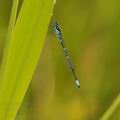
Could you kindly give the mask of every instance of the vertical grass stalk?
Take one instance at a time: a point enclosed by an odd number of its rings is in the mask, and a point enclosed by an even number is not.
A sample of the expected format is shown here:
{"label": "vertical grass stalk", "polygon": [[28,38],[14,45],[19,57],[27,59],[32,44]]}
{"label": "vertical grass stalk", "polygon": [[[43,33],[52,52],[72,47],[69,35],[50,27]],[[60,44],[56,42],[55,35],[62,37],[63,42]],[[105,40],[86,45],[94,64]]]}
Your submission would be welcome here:
{"label": "vertical grass stalk", "polygon": [[2,81],[0,85],[0,120],[14,120],[16,114],[18,110],[25,95],[26,91],[28,87],[33,74],[39,58],[45,38],[47,31],[47,30],[52,13],[54,2],[54,0],[24,0],[19,14],[17,19],[16,21],[16,17],[18,2],[17,0],[14,0],[13,5],[13,7],[9,26],[7,40],[6,40],[4,56],[2,65],[1,74],[2,75],[1,80]]}

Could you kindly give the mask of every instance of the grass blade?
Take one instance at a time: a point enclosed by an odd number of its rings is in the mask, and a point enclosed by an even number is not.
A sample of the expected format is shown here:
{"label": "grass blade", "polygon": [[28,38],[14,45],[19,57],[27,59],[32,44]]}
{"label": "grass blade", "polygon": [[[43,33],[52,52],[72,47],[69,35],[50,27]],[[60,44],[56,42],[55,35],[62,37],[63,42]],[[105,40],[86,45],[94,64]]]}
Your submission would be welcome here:
{"label": "grass blade", "polygon": [[23,4],[18,17],[17,20],[13,33],[8,42],[8,45],[7,52],[4,53],[7,59],[5,59],[5,64],[3,64],[4,70],[0,72],[2,73],[2,82],[0,86],[0,114],[0,119],[3,120],[13,120],[20,106],[27,89],[31,79],[41,52],[48,26],[50,18],[52,14],[53,5],[54,1],[52,0],[24,0]]}
{"label": "grass blade", "polygon": [[110,107],[101,118],[100,120],[108,120],[113,113],[117,108],[119,105],[120,107],[120,94],[119,94],[113,103]]}
{"label": "grass blade", "polygon": [[5,70],[6,72],[5,67],[6,63],[8,55],[7,56],[9,45],[9,43],[13,33],[16,19],[17,14],[17,10],[19,2],[19,0],[13,0],[13,3],[11,13],[9,24],[7,34],[7,38],[6,38],[4,51],[2,63],[1,70],[1,83],[3,79],[2,77],[5,76],[2,74],[5,74]]}

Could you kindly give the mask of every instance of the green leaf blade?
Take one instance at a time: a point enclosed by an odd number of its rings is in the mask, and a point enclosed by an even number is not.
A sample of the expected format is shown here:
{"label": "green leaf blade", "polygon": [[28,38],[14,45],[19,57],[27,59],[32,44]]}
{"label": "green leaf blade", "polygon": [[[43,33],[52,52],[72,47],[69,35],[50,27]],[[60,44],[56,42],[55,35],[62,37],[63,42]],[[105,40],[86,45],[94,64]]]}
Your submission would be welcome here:
{"label": "green leaf blade", "polygon": [[5,65],[4,71],[2,71],[2,81],[3,81],[1,85],[0,96],[3,99],[0,99],[0,108],[3,108],[1,113],[0,111],[0,119],[9,120],[13,120],[20,106],[27,89],[35,69],[37,63],[39,58],[40,52],[41,52],[44,41],[47,31],[47,29],[51,15],[53,9],[53,5],[54,1],[52,0],[46,0],[48,1],[40,0],[42,1],[36,0],[25,0],[22,7],[15,26],[12,36],[8,45],[8,52],[6,53],[7,59]]}

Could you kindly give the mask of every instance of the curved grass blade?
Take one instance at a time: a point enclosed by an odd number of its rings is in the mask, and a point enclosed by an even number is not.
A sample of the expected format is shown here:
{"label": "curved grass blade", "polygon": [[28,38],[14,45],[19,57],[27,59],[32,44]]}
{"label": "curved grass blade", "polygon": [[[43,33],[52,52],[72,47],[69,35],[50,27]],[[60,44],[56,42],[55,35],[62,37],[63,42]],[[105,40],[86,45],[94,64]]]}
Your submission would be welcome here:
{"label": "curved grass blade", "polygon": [[28,87],[34,71],[39,58],[47,31],[47,29],[51,15],[52,15],[53,5],[54,1],[52,0],[24,0],[23,4],[16,22],[16,24],[11,37],[8,42],[8,45],[7,52],[4,53],[7,59],[4,61],[6,61],[4,65],[3,64],[4,70],[0,72],[2,72],[2,82],[0,86],[0,114],[0,119],[3,120],[13,120],[20,106],[24,96]]}

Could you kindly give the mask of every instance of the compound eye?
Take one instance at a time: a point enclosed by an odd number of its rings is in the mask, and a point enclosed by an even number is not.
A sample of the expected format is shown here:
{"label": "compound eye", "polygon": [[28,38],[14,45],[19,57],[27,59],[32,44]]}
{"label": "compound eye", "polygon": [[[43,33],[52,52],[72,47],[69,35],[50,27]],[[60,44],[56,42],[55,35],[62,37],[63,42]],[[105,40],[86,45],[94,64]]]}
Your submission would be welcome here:
{"label": "compound eye", "polygon": [[59,27],[57,25],[56,28],[59,32],[61,32]]}

